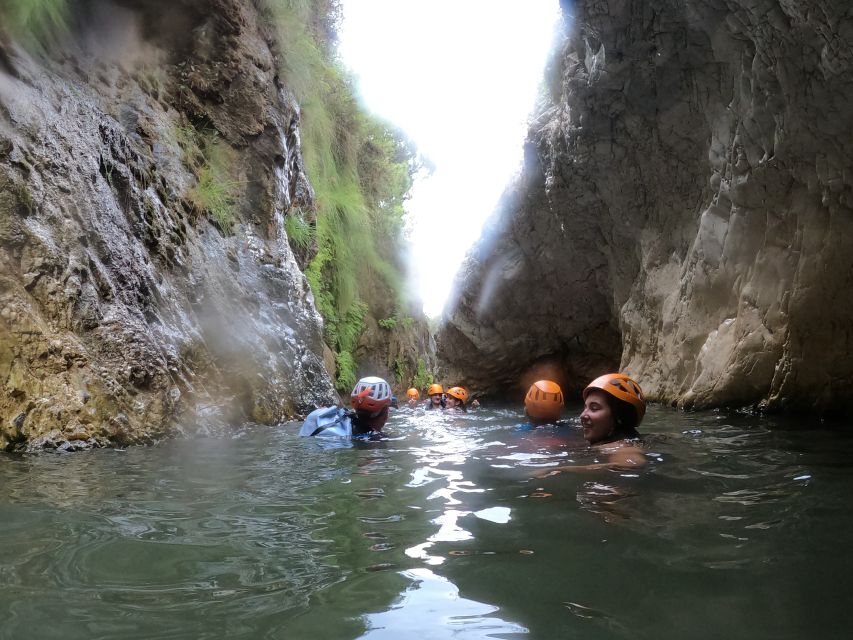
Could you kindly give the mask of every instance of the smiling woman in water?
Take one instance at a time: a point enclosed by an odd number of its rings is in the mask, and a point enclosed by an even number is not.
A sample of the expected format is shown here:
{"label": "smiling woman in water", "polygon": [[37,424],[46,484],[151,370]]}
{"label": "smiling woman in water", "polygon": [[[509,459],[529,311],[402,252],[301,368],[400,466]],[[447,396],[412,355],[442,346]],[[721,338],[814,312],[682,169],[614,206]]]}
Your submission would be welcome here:
{"label": "smiling woman in water", "polygon": [[467,412],[466,403],[468,400],[468,393],[466,389],[462,387],[455,386],[448,389],[445,395],[446,410],[455,411]]}
{"label": "smiling woman in water", "polygon": [[646,405],[640,386],[631,378],[620,373],[602,375],[590,383],[583,391],[584,407],[580,417],[584,438],[590,446],[608,458],[604,462],[587,465],[564,465],[538,472],[536,476],[545,476],[567,471],[575,472],[602,469],[629,469],[643,467],[646,463],[644,453],[635,441],[640,437],[637,428],[644,416]]}

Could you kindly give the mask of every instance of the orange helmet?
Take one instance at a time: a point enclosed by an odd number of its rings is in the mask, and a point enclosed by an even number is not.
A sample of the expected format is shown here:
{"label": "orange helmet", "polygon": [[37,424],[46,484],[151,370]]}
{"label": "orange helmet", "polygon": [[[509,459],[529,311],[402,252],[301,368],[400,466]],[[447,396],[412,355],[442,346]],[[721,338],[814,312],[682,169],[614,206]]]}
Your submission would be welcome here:
{"label": "orange helmet", "polygon": [[433,384],[429,386],[427,395],[431,396],[437,394],[443,394],[443,387],[439,384]]}
{"label": "orange helmet", "polygon": [[448,395],[459,400],[464,403],[467,403],[468,399],[468,392],[462,387],[452,387],[448,389],[447,394]]}
{"label": "orange helmet", "polygon": [[376,415],[391,404],[391,391],[389,385],[384,379],[376,377],[366,377],[359,380],[351,393],[351,403],[353,408],[357,411],[361,411]]}
{"label": "orange helmet", "polygon": [[552,381],[548,380],[541,380],[534,383],[529,389],[525,398],[525,407],[528,415],[532,418],[546,420],[556,420],[559,418],[564,402],[563,394],[559,385]]}
{"label": "orange helmet", "polygon": [[626,402],[632,405],[636,411],[637,419],[637,425],[641,422],[644,416],[646,408],[646,403],[641,389],[637,382],[622,373],[604,374],[592,381],[583,391],[584,401],[591,389],[599,389],[618,399]]}
{"label": "orange helmet", "polygon": [[420,396],[418,389],[414,388],[409,388],[406,393],[407,397],[413,400],[417,400],[421,397]]}

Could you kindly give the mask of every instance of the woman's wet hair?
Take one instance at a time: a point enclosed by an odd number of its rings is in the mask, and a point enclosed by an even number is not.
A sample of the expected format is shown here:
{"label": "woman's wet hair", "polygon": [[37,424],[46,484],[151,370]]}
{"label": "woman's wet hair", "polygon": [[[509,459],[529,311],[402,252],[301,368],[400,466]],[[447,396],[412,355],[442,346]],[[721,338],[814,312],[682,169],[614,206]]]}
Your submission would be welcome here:
{"label": "woman's wet hair", "polygon": [[613,418],[613,431],[612,435],[613,439],[638,438],[639,434],[637,430],[638,423],[636,410],[634,406],[609,394],[604,394]]}

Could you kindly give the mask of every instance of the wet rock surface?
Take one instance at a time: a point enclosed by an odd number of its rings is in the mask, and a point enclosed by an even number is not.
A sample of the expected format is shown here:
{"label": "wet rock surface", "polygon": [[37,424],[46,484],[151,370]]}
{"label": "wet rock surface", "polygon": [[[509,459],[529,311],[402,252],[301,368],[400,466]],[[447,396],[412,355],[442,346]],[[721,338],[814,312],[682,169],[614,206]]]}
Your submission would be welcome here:
{"label": "wet rock surface", "polygon": [[[11,42],[1,43],[0,94],[0,449],[75,448],[143,442],[183,429],[205,429],[240,418],[270,423],[336,399],[323,359],[322,323],[284,231],[284,217],[296,208],[309,206],[313,195],[303,171],[298,138],[299,109],[278,79],[270,46],[252,3],[218,0],[212,3],[170,2],[167,29],[163,3],[99,3],[99,17],[73,33],[60,61],[35,58]],[[233,227],[224,230],[190,197],[199,180],[191,146],[181,142],[189,123],[232,150],[241,174],[234,178],[237,213]]]}
{"label": "wet rock surface", "polygon": [[563,6],[568,19],[561,50],[549,70],[549,94],[531,126],[522,178],[507,193],[497,215],[462,269],[460,296],[439,337],[439,350],[452,375],[484,390],[513,387],[530,368],[550,362],[566,368],[573,391],[599,373],[620,368],[639,379],[650,398],[683,406],[752,405],[770,409],[845,410],[853,408],[850,280],[853,276],[853,20],[848,2],[832,0],[801,3],[784,0],[580,0]]}
{"label": "wet rock surface", "polygon": [[408,315],[399,319],[393,328],[383,327],[376,318],[369,314],[365,318],[365,329],[360,337],[354,354],[356,362],[356,377],[377,375],[386,379],[395,391],[402,398],[409,387],[418,384],[418,376],[430,375],[437,370],[438,364],[435,357],[436,347],[434,337],[420,309],[411,307]]}

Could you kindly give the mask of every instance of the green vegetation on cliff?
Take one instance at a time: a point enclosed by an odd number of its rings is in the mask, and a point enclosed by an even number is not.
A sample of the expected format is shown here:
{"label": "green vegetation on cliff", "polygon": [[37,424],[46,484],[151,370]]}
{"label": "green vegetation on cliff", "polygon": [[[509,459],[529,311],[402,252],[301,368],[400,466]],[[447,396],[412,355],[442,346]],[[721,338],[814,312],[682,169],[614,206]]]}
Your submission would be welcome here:
{"label": "green vegetation on cliff", "polygon": [[310,224],[306,219],[305,214],[300,210],[289,212],[285,220],[285,230],[290,241],[300,249],[304,250],[309,248],[314,241],[315,237],[315,227]]}
{"label": "green vegetation on cliff", "polygon": [[0,31],[4,31],[32,48],[41,49],[48,40],[65,30],[68,13],[68,0],[1,0],[0,5]]}
{"label": "green vegetation on cliff", "polygon": [[234,152],[228,145],[219,141],[215,135],[202,136],[202,163],[196,168],[198,181],[189,194],[190,200],[200,209],[208,212],[215,223],[224,234],[230,234],[236,219],[236,204],[240,183],[231,178],[229,169],[234,163]]}
{"label": "green vegetation on cliff", "polygon": [[380,319],[394,314],[405,306],[399,257],[403,219],[403,202],[411,186],[415,160],[414,150],[400,134],[365,112],[356,100],[351,82],[334,57],[332,27],[338,4],[332,0],[313,2],[305,0],[265,0],[270,20],[277,27],[283,78],[299,100],[302,113],[301,123],[302,149],[307,172],[315,191],[317,229],[307,232],[302,228],[303,216],[297,211],[298,221],[287,221],[287,233],[297,232],[296,242],[316,241],[316,254],[306,270],[318,308],[325,320],[326,339],[336,354],[337,369],[336,384],[340,390],[349,390],[355,382],[356,370],[354,354],[368,314]]}

